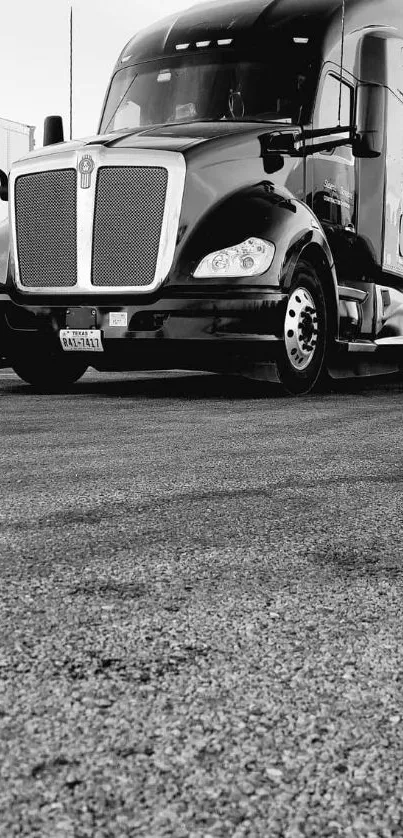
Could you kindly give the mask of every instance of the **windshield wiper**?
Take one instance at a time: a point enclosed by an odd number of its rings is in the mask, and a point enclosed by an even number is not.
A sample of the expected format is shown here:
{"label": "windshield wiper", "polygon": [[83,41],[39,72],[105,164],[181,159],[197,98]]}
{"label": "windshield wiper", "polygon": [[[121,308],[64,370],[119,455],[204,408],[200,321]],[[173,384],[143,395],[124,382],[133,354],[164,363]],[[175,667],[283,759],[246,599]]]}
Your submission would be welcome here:
{"label": "windshield wiper", "polygon": [[[185,120],[157,123],[152,123],[139,126],[128,126],[124,128],[115,129],[112,133],[131,131],[139,131],[152,130],[160,128],[168,128],[180,126],[193,125],[200,123],[233,124],[243,124],[247,123],[256,124],[277,124],[280,126],[287,125],[287,129],[292,123],[291,118],[284,117],[279,119],[268,119],[248,118],[246,117],[241,119],[232,119],[196,118]],[[102,133],[106,132],[116,112],[115,111]]]}
{"label": "windshield wiper", "polygon": [[278,119],[262,119],[245,117],[241,119],[203,118],[197,118],[189,120],[179,121],[174,121],[166,123],[159,123],[155,125],[143,126],[142,127],[152,128],[157,127],[168,127],[182,125],[191,125],[199,123],[235,124],[250,123],[266,124],[273,123],[281,125],[288,125],[293,124],[290,118],[285,117]]}

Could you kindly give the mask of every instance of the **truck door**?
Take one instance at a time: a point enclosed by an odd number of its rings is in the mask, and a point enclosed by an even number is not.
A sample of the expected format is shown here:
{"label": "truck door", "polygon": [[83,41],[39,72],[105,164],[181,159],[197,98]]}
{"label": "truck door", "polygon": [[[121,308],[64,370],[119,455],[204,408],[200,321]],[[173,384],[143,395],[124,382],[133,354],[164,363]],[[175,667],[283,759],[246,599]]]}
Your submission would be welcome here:
{"label": "truck door", "polygon": [[388,79],[387,98],[386,139],[386,172],[384,234],[382,267],[385,272],[403,278],[403,41],[398,38],[389,38],[387,44],[387,75]]}
{"label": "truck door", "polygon": [[[339,277],[343,275],[347,269],[349,260],[349,252],[355,238],[356,220],[356,185],[355,162],[351,143],[346,143],[333,149],[324,147],[327,137],[323,136],[312,140],[321,149],[314,153],[312,159],[312,208],[325,230],[334,256]],[[320,83],[314,114],[313,128],[323,131],[333,129],[339,125],[346,127],[352,124],[354,108],[354,85],[344,80],[341,85],[341,105],[339,122],[340,92],[340,78],[334,65],[326,65]],[[329,134],[329,141],[337,140],[337,134]]]}

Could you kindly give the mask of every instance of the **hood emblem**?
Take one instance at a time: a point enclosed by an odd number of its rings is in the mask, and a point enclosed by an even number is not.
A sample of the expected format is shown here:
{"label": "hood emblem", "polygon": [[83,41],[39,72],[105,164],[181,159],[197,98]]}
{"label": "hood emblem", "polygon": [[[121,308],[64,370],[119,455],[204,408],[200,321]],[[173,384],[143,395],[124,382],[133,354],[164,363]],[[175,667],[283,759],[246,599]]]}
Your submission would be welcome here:
{"label": "hood emblem", "polygon": [[91,183],[91,176],[95,166],[94,160],[92,158],[89,154],[85,154],[81,159],[78,166],[78,170],[81,175],[81,180],[80,184],[81,188],[85,189],[90,187]]}

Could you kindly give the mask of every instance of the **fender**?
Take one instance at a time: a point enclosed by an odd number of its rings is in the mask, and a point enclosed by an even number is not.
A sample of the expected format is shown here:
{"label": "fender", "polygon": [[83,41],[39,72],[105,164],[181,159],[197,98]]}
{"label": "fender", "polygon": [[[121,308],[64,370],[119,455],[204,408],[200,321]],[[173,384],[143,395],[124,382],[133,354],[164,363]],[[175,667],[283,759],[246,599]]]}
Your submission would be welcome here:
{"label": "fender", "polygon": [[8,219],[6,219],[0,223],[0,288],[6,284],[8,266],[9,246],[9,224]]}
{"label": "fender", "polygon": [[5,219],[0,225],[0,368],[6,366],[5,333],[5,329],[4,316],[5,306],[9,301],[9,297],[6,291],[6,285],[9,266],[9,228],[8,219]]}
{"label": "fender", "polygon": [[302,258],[315,266],[319,278],[323,283],[328,306],[328,313],[331,334],[336,340],[339,336],[340,328],[340,306],[339,293],[336,270],[331,250],[323,229],[313,214],[308,210],[311,216],[311,222],[314,226],[310,241],[306,242],[303,238],[296,241],[294,246],[290,248],[285,258],[284,273],[281,284],[282,290],[286,291],[290,288],[298,261]]}
{"label": "fender", "polygon": [[[196,224],[192,231],[187,233],[177,247],[173,268],[168,279],[167,285],[179,284],[189,287],[190,283],[206,293],[207,287],[229,286],[233,289],[249,288],[287,291],[290,287],[295,269],[299,259],[304,258],[314,263],[325,286],[332,326],[333,336],[338,337],[338,289],[336,272],[332,253],[324,231],[316,217],[308,206],[294,197],[288,189],[270,181],[263,181],[239,191],[214,205],[200,223]],[[238,244],[253,235],[273,242],[276,249],[271,268],[260,276],[243,278],[197,280],[192,275],[200,260],[211,252]]]}

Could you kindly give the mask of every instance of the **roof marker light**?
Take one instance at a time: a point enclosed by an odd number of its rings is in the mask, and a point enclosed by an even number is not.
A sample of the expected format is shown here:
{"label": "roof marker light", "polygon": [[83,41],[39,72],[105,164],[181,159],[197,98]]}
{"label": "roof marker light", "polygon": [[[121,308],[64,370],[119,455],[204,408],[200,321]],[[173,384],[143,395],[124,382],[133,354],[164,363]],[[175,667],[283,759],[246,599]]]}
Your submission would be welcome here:
{"label": "roof marker light", "polygon": [[189,43],[186,43],[182,44],[177,44],[175,48],[179,51],[180,50],[186,50],[190,45]]}
{"label": "roof marker light", "polygon": [[306,44],[309,42],[309,38],[307,37],[294,37],[293,39],[294,43],[299,44]]}
{"label": "roof marker light", "polygon": [[220,46],[225,46],[230,45],[233,41],[233,39],[221,39],[217,41],[217,44]]}
{"label": "roof marker light", "polygon": [[196,42],[196,47],[200,48],[204,47],[208,47],[210,45],[211,41],[207,40],[209,41],[202,41]]}

